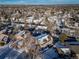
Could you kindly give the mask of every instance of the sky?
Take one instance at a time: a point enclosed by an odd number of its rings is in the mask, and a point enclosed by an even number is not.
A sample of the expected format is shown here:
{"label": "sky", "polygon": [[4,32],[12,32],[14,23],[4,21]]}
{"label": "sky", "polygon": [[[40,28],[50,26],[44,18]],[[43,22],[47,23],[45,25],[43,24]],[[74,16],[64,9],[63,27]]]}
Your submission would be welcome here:
{"label": "sky", "polygon": [[27,4],[25,5],[31,4],[31,5],[33,4],[36,5],[34,4],[39,5],[43,5],[43,4],[47,5],[48,3],[48,5],[57,4],[79,4],[79,0],[0,0],[0,4],[25,4],[23,5]]}

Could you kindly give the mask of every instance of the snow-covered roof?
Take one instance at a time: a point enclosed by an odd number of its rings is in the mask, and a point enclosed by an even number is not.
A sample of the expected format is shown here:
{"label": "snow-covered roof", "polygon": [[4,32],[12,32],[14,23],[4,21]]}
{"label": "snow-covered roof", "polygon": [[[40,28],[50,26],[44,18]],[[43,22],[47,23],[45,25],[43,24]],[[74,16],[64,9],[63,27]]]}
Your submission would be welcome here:
{"label": "snow-covered roof", "polygon": [[47,38],[48,36],[48,34],[42,34],[36,37],[38,40],[42,40]]}

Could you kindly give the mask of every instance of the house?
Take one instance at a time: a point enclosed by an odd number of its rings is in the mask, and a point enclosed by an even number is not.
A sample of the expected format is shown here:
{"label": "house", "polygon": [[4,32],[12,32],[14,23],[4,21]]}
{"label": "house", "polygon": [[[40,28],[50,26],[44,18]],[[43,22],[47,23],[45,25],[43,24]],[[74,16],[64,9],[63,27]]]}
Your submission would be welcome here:
{"label": "house", "polygon": [[3,38],[6,37],[8,38],[8,36],[4,34],[0,33],[0,40],[1,42]]}
{"label": "house", "polygon": [[7,43],[9,43],[11,40],[8,36],[4,34],[0,34],[0,41]]}
{"label": "house", "polygon": [[44,47],[50,44],[53,44],[53,39],[49,34],[48,32],[41,30],[42,31],[38,30],[34,32],[33,35],[40,46],[40,47]]}
{"label": "house", "polygon": [[41,47],[44,47],[50,44],[53,44],[53,40],[51,36],[47,34],[42,34],[36,37],[36,38],[38,42]]}
{"label": "house", "polygon": [[15,38],[18,40],[24,39],[23,36],[25,33],[25,31],[21,31],[19,32],[15,35]]}

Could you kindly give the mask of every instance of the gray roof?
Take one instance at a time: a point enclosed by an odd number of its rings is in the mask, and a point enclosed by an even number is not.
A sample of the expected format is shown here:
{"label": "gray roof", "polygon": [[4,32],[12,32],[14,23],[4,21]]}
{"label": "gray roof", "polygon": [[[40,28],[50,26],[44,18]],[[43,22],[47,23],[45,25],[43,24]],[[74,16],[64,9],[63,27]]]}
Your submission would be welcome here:
{"label": "gray roof", "polygon": [[[21,53],[16,50],[17,49],[11,48],[7,45],[6,47],[0,48],[0,59],[27,59],[28,58],[29,59],[27,55],[25,52],[23,52]],[[27,57],[25,57],[26,55]]]}

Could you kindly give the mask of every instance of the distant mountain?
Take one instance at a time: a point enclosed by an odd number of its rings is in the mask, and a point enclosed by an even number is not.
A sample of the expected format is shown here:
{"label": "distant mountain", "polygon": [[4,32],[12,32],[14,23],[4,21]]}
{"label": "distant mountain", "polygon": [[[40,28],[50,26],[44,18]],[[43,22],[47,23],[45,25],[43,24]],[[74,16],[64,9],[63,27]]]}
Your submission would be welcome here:
{"label": "distant mountain", "polygon": [[4,4],[6,5],[0,4],[0,7],[31,7],[29,6],[36,7],[79,7],[79,4],[60,4],[48,5],[12,5],[6,4],[8,5]]}

